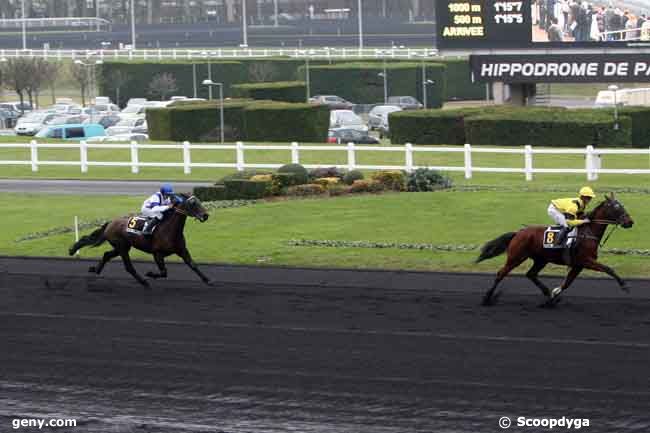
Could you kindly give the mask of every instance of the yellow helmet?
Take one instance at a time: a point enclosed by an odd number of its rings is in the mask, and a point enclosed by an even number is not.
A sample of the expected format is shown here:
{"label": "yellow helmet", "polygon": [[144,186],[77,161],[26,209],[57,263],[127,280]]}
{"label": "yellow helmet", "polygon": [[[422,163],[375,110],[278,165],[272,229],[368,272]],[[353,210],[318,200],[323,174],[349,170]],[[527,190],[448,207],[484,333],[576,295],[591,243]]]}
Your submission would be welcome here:
{"label": "yellow helmet", "polygon": [[591,187],[585,186],[580,189],[579,194],[580,196],[584,196],[594,198],[595,196],[595,194]]}

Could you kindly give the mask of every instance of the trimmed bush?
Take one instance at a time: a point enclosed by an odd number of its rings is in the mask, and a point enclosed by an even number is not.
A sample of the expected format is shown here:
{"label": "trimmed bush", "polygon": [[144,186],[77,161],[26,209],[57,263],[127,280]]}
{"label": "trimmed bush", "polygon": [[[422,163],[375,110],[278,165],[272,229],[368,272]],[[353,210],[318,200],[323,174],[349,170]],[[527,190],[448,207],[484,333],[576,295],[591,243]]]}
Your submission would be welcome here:
{"label": "trimmed bush", "polygon": [[232,180],[228,180],[224,182],[226,194],[226,198],[229,200],[246,199],[258,199],[264,197],[267,192],[268,182],[261,182],[239,179],[234,179]]}
{"label": "trimmed bush", "polygon": [[452,180],[438,171],[426,168],[420,168],[409,174],[407,178],[407,190],[410,192],[428,192],[442,189],[451,188],[452,184]]}
{"label": "trimmed bush", "polygon": [[216,182],[216,184],[223,184],[229,180],[249,180],[253,177],[258,176],[269,175],[273,175],[273,172],[265,170],[247,169],[249,170],[238,171],[234,172],[223,177]]}
{"label": "trimmed bush", "polygon": [[453,59],[444,58],[439,61],[446,66],[446,86],[445,101],[456,100],[485,100],[486,92],[485,83],[472,82],[469,61],[467,58]]}
{"label": "trimmed bush", "polygon": [[384,191],[384,185],[380,182],[373,180],[355,180],[349,188],[351,193],[376,193]]}
{"label": "trimmed bush", "polygon": [[312,183],[318,184],[322,186],[327,189],[340,183],[341,179],[337,177],[324,177],[326,178],[321,178],[315,179]]}
{"label": "trimmed bush", "polygon": [[[365,104],[384,102],[384,80],[378,73],[383,73],[384,67],[383,62],[358,62],[356,63],[345,63],[330,65],[318,65],[310,67],[311,94],[335,94],[356,103]],[[413,96],[422,101],[422,64],[411,62],[388,62],[386,66],[388,77],[388,90],[389,96]],[[442,107],[446,85],[446,68],[443,64],[426,62],[427,79],[434,81],[434,85],[428,86],[428,107]],[[303,76],[306,68],[300,67],[299,76]]]}
{"label": "trimmed bush", "polygon": [[[650,107],[642,107],[630,106],[628,107],[622,107],[619,111],[619,115],[631,118],[630,119],[632,124],[631,138],[632,146],[637,147],[646,147],[650,146]],[[613,118],[614,113],[613,110],[607,110]]]}
{"label": "trimmed bush", "polygon": [[216,186],[204,187],[193,187],[193,193],[197,198],[203,202],[217,201],[222,200],[226,200],[226,191],[225,186],[221,185],[214,185]]}
{"label": "trimmed bush", "polygon": [[298,81],[275,82],[256,83],[233,85],[232,87],[234,95],[241,98],[248,98],[256,100],[268,100],[288,102],[305,102],[306,98],[306,83]]}
{"label": "trimmed bush", "polygon": [[309,171],[309,179],[329,178],[334,177],[338,178],[342,178],[346,175],[344,171],[336,167],[319,167]]}
{"label": "trimmed bush", "polygon": [[345,174],[343,178],[343,182],[348,185],[352,185],[355,181],[364,179],[364,177],[363,173],[359,170],[351,170]]}
{"label": "trimmed bush", "polygon": [[244,115],[246,128],[245,139],[251,141],[276,141],[285,142],[289,141],[308,142],[326,142],[329,126],[329,109],[325,106],[279,102],[257,102],[244,107]]}
{"label": "trimmed bush", "polygon": [[467,142],[478,145],[519,146],[526,145],[568,147],[583,147],[588,145],[614,147],[631,146],[631,121],[629,117],[620,117],[620,130],[614,130],[614,120],[608,113],[595,110],[560,110],[538,109],[521,109],[516,111],[478,115],[467,117],[464,121]]}
{"label": "trimmed bush", "polygon": [[[154,108],[146,110],[146,115],[150,138],[154,140],[183,141],[220,141],[220,104],[213,102],[204,102],[206,103],[181,105],[167,108]],[[232,100],[224,103],[224,134],[226,139],[230,141],[245,139],[243,108],[252,102],[245,100]]]}
{"label": "trimmed bush", "polygon": [[326,189],[322,185],[318,184],[305,184],[293,186],[288,188],[286,194],[288,196],[304,196],[321,195],[325,193]]}
{"label": "trimmed bush", "polygon": [[404,191],[406,188],[406,177],[404,173],[400,171],[379,171],[374,173],[371,178],[373,181],[378,182],[383,185],[384,190],[397,191]]}
{"label": "trimmed bush", "polygon": [[308,171],[302,165],[298,164],[287,164],[282,166],[278,170],[278,174],[286,173],[291,174],[295,177],[295,181],[296,181],[295,185],[304,184],[308,182],[309,178]]}
{"label": "trimmed bush", "polygon": [[389,114],[389,133],[392,144],[403,144],[408,142],[414,144],[438,144],[461,145],[465,143],[464,116],[464,112],[459,110],[419,110],[415,111],[402,111]]}

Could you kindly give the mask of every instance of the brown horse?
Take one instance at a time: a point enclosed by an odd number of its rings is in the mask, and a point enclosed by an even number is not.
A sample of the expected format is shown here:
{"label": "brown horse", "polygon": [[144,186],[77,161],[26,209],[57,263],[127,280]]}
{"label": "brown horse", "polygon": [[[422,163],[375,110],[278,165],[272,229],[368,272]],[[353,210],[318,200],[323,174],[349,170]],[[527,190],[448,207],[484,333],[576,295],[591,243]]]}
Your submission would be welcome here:
{"label": "brown horse", "polygon": [[[559,295],[568,288],[584,268],[606,273],[617,281],[621,289],[627,291],[626,284],[616,273],[613,269],[597,261],[597,254],[600,242],[609,224],[620,225],[624,228],[630,228],[634,223],[622,204],[612,194],[592,210],[586,217],[591,221],[579,227],[572,257],[567,257],[563,249],[549,249],[543,247],[543,239],[546,226],[529,226],[518,231],[506,233],[495,239],[486,243],[482,248],[477,263],[497,256],[507,251],[507,260],[505,265],[498,271],[493,284],[483,298],[483,305],[493,305],[498,299],[500,293],[494,294],[498,284],[513,270],[529,258],[533,260],[533,265],[529,270],[526,275],[543,293],[548,299],[547,305],[554,305],[559,299]],[[570,269],[562,285],[551,290],[538,279],[538,274],[549,263],[567,265]]]}
{"label": "brown horse", "polygon": [[154,279],[167,277],[165,257],[174,254],[178,255],[206,284],[210,284],[210,280],[198,268],[188,251],[183,233],[187,216],[193,217],[202,222],[206,221],[209,215],[197,197],[180,195],[175,197],[172,208],[165,213],[165,217],[157,226],[152,236],[135,235],[127,232],[128,217],[119,218],[107,223],[89,235],[83,237],[69,249],[69,254],[74,255],[77,250],[86,246],[96,247],[107,241],[112,246],[112,250],[106,251],[97,266],[91,266],[88,271],[100,275],[106,263],[117,256],[121,256],[125,269],[143,286],[149,288],[149,282],[137,273],[130,259],[129,251],[132,247],[153,255],[160,273],[147,272],[146,276]]}

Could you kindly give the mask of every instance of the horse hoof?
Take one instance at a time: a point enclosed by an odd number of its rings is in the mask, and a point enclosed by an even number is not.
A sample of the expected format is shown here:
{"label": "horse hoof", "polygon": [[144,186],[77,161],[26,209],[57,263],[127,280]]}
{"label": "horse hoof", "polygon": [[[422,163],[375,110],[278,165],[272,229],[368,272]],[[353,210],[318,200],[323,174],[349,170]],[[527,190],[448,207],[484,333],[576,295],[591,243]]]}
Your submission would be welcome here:
{"label": "horse hoof", "polygon": [[482,306],[493,306],[494,304],[493,300],[490,298],[483,298],[482,302],[481,303]]}
{"label": "horse hoof", "polygon": [[143,280],[142,282],[141,280],[141,284],[145,290],[151,290],[151,286],[149,282],[147,280]]}
{"label": "horse hoof", "polygon": [[151,271],[150,271],[145,274],[145,275],[150,278],[155,279],[159,277],[159,274],[157,274]]}
{"label": "horse hoof", "polygon": [[95,266],[91,266],[88,268],[88,272],[91,273],[96,273],[97,271],[96,272],[96,268]]}
{"label": "horse hoof", "polygon": [[630,293],[630,289],[628,285],[624,284],[625,285],[620,286],[621,290],[627,293]]}

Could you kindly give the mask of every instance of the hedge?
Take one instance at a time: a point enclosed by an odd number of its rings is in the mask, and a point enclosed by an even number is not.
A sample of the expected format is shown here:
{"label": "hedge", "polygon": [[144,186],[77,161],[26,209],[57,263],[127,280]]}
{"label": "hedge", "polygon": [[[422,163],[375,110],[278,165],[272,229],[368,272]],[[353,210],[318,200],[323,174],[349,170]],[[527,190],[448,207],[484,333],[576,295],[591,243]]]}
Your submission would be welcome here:
{"label": "hedge", "polygon": [[325,106],[309,104],[296,104],[280,102],[258,102],[249,104],[244,108],[245,130],[245,139],[251,141],[276,141],[285,142],[289,141],[312,142],[326,142],[329,126],[329,109]]}
{"label": "hedge", "polygon": [[[326,142],[329,125],[329,111],[326,107],[317,105],[267,101],[234,100],[224,103],[224,126],[226,140],[231,141],[243,140],[248,141],[272,141],[287,142],[291,141],[312,142]],[[218,103],[206,103],[164,108],[148,109],[146,114],[151,140],[200,142],[203,141],[217,141],[220,137],[220,107]]]}
{"label": "hedge", "polygon": [[469,62],[467,58],[460,58],[456,59],[442,59],[438,61],[446,66],[446,89],[445,100],[485,100],[486,92],[485,83],[472,82]]}
{"label": "hedge", "polygon": [[[634,147],[650,147],[650,107],[637,107],[631,106],[619,109],[619,114],[630,118],[632,123],[632,135],[631,140]],[[614,110],[608,110],[610,117],[614,115]]]}
{"label": "hedge", "polygon": [[301,81],[285,81],[283,82],[277,82],[255,83],[233,85],[232,89],[235,96],[257,100],[268,100],[290,102],[306,102],[306,83]]}
{"label": "hedge", "polygon": [[608,113],[591,110],[560,110],[538,109],[522,109],[517,111],[499,112],[467,117],[464,119],[466,138],[468,143],[479,145],[517,146],[528,145],[564,147],[583,147],[588,145],[614,147],[632,146],[631,129],[632,123],[629,117],[620,117],[620,130],[614,130],[614,120]]}
{"label": "hedge", "polygon": [[[193,64],[196,65],[196,75],[197,97],[208,99],[209,94],[208,87],[201,84],[204,79],[208,78],[208,61],[203,60],[195,62],[177,61],[149,62],[143,61],[122,62],[106,61],[98,67],[98,83],[100,94],[109,96],[114,99],[116,94],[116,82],[113,73],[120,70],[127,78],[127,82],[120,87],[120,101],[114,101],[123,107],[129,98],[141,97],[153,99],[149,92],[149,84],[154,76],[163,73],[171,73],[175,79],[177,88],[173,95],[193,96]],[[238,61],[209,62],[213,81],[224,83],[224,97],[231,96],[230,85],[246,82],[247,78],[246,65]],[[213,89],[213,97],[215,97],[217,89]]]}
{"label": "hedge", "polygon": [[[165,108],[154,108],[146,110],[146,115],[150,138],[154,140],[175,141],[216,141],[220,139],[220,104],[215,102],[206,102],[204,103],[183,105]],[[243,140],[245,136],[243,109],[251,101],[245,100],[232,100],[224,102],[224,134],[226,139],[230,141]]]}
{"label": "hedge", "polygon": [[[335,94],[356,103],[365,104],[382,103],[384,99],[384,80],[379,74],[384,72],[384,65],[380,62],[366,62],[362,63],[346,63],[330,65],[320,65],[310,66],[310,91],[312,95],[321,94]],[[413,96],[422,101],[422,63],[390,62],[386,66],[388,77],[388,96]],[[438,107],[442,106],[445,93],[446,83],[445,65],[426,62],[427,79],[434,81],[434,85],[428,86],[428,107]],[[299,76],[304,76],[305,70],[304,65],[299,72]]]}
{"label": "hedge", "polygon": [[[621,115],[619,131],[614,130],[613,115],[605,110],[569,110],[559,107],[548,107],[526,108],[507,106],[492,106],[488,107],[453,110],[423,110],[415,112],[399,112],[390,114],[389,119],[391,139],[393,143],[433,144],[461,145],[465,143],[504,146],[513,145],[562,146],[571,147],[593,145],[622,147],[634,144],[633,137],[643,135],[642,130],[647,134],[647,124],[640,121],[650,114],[642,110],[633,110]],[[629,115],[636,112],[637,119],[634,123]],[[644,125],[634,128],[633,124]]]}

